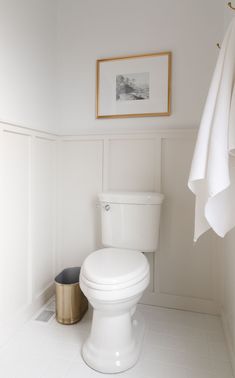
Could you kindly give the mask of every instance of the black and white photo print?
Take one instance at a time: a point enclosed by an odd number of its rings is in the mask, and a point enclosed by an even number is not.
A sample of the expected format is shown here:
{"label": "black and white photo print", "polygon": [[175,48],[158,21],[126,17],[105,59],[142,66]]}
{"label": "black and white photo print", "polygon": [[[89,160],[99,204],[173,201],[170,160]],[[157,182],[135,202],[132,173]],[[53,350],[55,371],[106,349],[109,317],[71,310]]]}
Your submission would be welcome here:
{"label": "black and white photo print", "polygon": [[150,85],[149,72],[144,72],[142,73],[120,74],[116,75],[116,101],[124,101],[141,100],[145,100],[149,99],[149,93]]}

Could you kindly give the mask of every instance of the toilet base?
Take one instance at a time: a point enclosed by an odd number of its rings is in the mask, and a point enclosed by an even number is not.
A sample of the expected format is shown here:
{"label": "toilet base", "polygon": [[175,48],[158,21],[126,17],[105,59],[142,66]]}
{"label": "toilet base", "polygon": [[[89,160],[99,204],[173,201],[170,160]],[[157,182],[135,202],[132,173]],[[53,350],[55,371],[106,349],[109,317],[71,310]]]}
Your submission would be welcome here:
{"label": "toilet base", "polygon": [[135,365],[139,358],[143,340],[145,328],[144,320],[140,314],[132,316],[130,312],[123,314],[119,314],[119,316],[109,317],[108,322],[106,317],[98,311],[94,310],[91,334],[83,346],[82,353],[83,358],[87,365],[97,371],[104,373],[118,373],[129,369]]}

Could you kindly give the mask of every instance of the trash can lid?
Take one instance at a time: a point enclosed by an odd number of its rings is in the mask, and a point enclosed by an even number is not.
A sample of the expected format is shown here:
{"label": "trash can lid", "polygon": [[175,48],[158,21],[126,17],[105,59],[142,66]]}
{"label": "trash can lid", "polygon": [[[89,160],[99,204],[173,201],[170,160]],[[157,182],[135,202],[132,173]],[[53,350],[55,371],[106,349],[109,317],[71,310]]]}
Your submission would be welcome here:
{"label": "trash can lid", "polygon": [[61,284],[65,285],[79,283],[80,271],[81,268],[79,267],[70,267],[72,268],[67,268],[65,269],[55,277],[55,281],[57,284]]}

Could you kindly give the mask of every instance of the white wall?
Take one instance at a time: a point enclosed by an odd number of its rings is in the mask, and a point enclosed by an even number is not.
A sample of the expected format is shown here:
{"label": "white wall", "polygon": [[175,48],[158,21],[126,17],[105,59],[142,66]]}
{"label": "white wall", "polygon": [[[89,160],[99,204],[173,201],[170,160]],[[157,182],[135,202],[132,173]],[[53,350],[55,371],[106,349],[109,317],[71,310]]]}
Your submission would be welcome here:
{"label": "white wall", "polygon": [[[58,39],[58,54],[59,106],[58,120],[62,134],[69,134],[86,133],[91,130],[108,132],[112,130],[133,131],[138,129],[170,127],[194,127],[198,125],[218,51],[216,43],[221,40],[223,25],[224,4],[223,0],[168,0],[127,0],[123,1],[105,0],[59,0]],[[172,115],[167,117],[116,119],[95,120],[95,64],[97,59],[102,58],[162,51],[168,50],[173,52]]]}
{"label": "white wall", "polygon": [[58,270],[62,269],[69,266],[80,266],[87,255],[96,248],[97,242],[97,218],[94,211],[96,202],[97,193],[102,190],[102,155],[103,147],[102,140],[75,140],[59,143],[58,150],[59,154],[58,159],[58,225],[57,232],[58,238],[57,242],[58,250]]}
{"label": "white wall", "polygon": [[[0,227],[0,296],[1,300],[0,313],[0,345],[7,329],[6,324],[17,319],[23,319],[31,314],[45,301],[46,297],[52,293],[52,287],[55,271],[55,179],[56,172],[55,165],[56,140],[48,134],[42,134],[0,123],[0,184],[0,206],[1,210]],[[13,321],[10,326],[15,326]]]}
{"label": "white wall", "polygon": [[[160,241],[158,252],[147,256],[151,266],[151,284],[143,300],[145,303],[191,310],[214,313],[218,312],[216,289],[216,256],[214,252],[214,239],[209,232],[194,246],[192,240],[193,228],[194,198],[186,187],[187,177],[195,140],[195,131],[177,130],[159,131],[155,133],[140,133],[76,137],[60,137],[57,141],[50,135],[8,125],[1,124],[0,135],[0,201],[1,212],[0,225],[0,296],[1,300],[0,315],[0,343],[6,320],[28,316],[41,304],[50,293],[55,274],[65,267],[81,265],[86,256],[101,245],[100,234],[99,208],[96,207],[97,193],[103,190],[131,190],[162,191],[166,197],[163,205]],[[56,165],[56,144],[58,144],[58,157]],[[56,181],[56,173],[58,169],[58,176]]]}
{"label": "white wall", "polygon": [[[218,238],[216,248],[219,259],[219,270],[217,290],[218,290],[220,306],[220,310],[222,314],[222,319],[227,341],[229,347],[231,359],[234,371],[235,373],[235,229],[233,229],[222,239]],[[227,1],[225,0],[224,5],[224,33],[235,15],[235,11],[232,11],[227,5]],[[235,175],[235,162],[234,159],[231,161],[230,174]],[[232,0],[233,7],[235,7],[235,1]]]}
{"label": "white wall", "polygon": [[220,282],[219,280],[220,288],[220,298],[222,317],[224,327],[226,334],[227,341],[230,351],[231,358],[233,366],[235,372],[235,231],[234,229],[228,233],[228,235],[219,243],[220,271]]}
{"label": "white wall", "polygon": [[[151,285],[143,301],[150,303],[199,311],[214,312],[218,311],[215,279],[217,270],[213,236],[208,232],[195,247],[192,243],[193,213],[194,201],[186,186],[195,137],[192,127],[198,124],[218,52],[215,44],[222,39],[223,0],[196,1],[128,0],[121,2],[110,0],[54,0],[50,1],[26,0],[0,0],[0,119],[31,128],[27,130],[2,123],[0,137],[1,149],[1,213],[0,296],[3,300],[1,308],[1,319],[6,319],[9,314],[18,314],[39,301],[52,283],[55,271],[65,266],[80,265],[87,254],[101,245],[99,235],[99,215],[95,205],[97,193],[101,190],[162,190],[166,195],[163,210],[160,246],[156,256],[149,255],[152,271]],[[173,54],[172,116],[164,118],[133,118],[117,120],[95,120],[95,63],[98,58],[158,51],[171,50]],[[60,138],[58,160],[58,225],[57,229],[58,261],[55,269],[55,220],[54,215],[55,185],[55,143],[52,135],[33,132],[32,128],[65,134],[87,134],[92,131],[93,135],[81,137]],[[13,275],[18,285],[6,285]],[[144,131],[151,128],[155,131],[151,134]],[[181,127],[192,130],[179,131]],[[163,127],[170,132],[160,131]]]}
{"label": "white wall", "polygon": [[[230,7],[228,5],[228,1],[226,0],[224,0],[224,32],[225,32],[229,24],[232,20],[232,19],[234,16],[234,11],[230,9]],[[231,0],[231,3],[234,8],[235,8],[235,0]]]}
{"label": "white wall", "polygon": [[[35,0],[0,0],[0,161],[0,303],[0,346],[18,323],[28,317],[43,304],[47,297],[52,294],[52,286],[55,270],[55,139],[49,132],[56,132],[55,125],[56,85],[56,40],[57,0]],[[47,133],[36,132],[32,130],[41,130]]]}
{"label": "white wall", "polygon": [[163,204],[161,224],[160,243],[157,255],[148,254],[152,274],[150,287],[143,300],[145,303],[196,311],[218,313],[218,304],[216,290],[217,256],[214,250],[214,238],[212,233],[208,233],[194,246],[193,241],[194,207],[194,198],[187,188],[187,181],[195,140],[195,130],[176,131],[171,130],[152,133],[140,133],[75,137],[61,137],[58,149],[59,188],[58,199],[58,270],[67,266],[80,265],[88,254],[101,246],[100,235],[99,208],[96,207],[97,193],[103,190],[154,191],[162,191],[166,196]]}
{"label": "white wall", "polygon": [[54,114],[55,112],[55,78],[56,62],[55,58],[56,40],[56,19],[57,15],[56,0],[20,0],[0,0],[0,120],[40,130],[55,132]]}
{"label": "white wall", "polygon": [[[193,127],[198,125],[208,86],[217,54],[216,42],[221,40],[223,11],[223,0],[196,1],[192,0],[167,1],[161,0],[128,0],[121,2],[111,0],[47,0],[0,0],[0,120],[40,130],[70,134],[85,132],[92,130],[105,131],[125,129],[132,131],[143,128],[172,127]],[[172,113],[170,117],[112,120],[95,120],[95,63],[98,58],[151,52],[171,50],[173,54]]]}

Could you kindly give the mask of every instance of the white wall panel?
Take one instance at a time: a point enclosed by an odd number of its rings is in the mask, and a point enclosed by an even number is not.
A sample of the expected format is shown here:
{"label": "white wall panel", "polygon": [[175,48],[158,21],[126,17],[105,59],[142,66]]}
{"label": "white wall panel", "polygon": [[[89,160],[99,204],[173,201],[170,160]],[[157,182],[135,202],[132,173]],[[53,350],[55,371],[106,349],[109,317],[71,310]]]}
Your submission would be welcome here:
{"label": "white wall panel", "polygon": [[26,136],[8,132],[4,132],[2,138],[2,145],[3,151],[2,156],[3,160],[2,183],[2,207],[3,225],[1,259],[1,276],[3,283],[1,301],[1,310],[3,310],[2,316],[7,317],[27,304],[28,298],[28,226],[29,228],[28,219],[29,205],[28,201],[29,191],[29,146],[30,138]]}
{"label": "white wall panel", "polygon": [[52,286],[54,275],[55,218],[55,141],[52,136],[30,130],[10,125],[0,124],[0,250],[0,325],[3,324],[4,334],[0,333],[0,345],[9,330],[13,329],[20,322],[31,316],[44,302],[52,293]]}
{"label": "white wall panel", "polygon": [[37,296],[53,282],[54,274],[54,236],[55,208],[55,177],[56,173],[55,168],[55,143],[56,142],[40,138],[33,138],[32,149],[32,163],[31,167],[32,173],[31,217],[32,229],[32,270],[33,296]]}
{"label": "white wall panel", "polygon": [[227,234],[225,238],[221,240],[218,244],[218,248],[220,272],[220,279],[219,283],[220,295],[220,300],[223,323],[227,341],[229,348],[232,365],[235,373],[235,228]]}
{"label": "white wall panel", "polygon": [[213,240],[210,233],[205,234],[195,245],[193,241],[194,213],[194,197],[188,189],[187,184],[194,144],[194,139],[166,139],[163,141],[162,156],[162,190],[165,195],[162,211],[162,218],[160,254],[158,258],[157,270],[159,289],[161,293],[212,300],[214,295],[214,259]]}
{"label": "white wall panel", "polygon": [[[155,256],[149,254],[149,261],[151,265],[151,281],[150,286],[143,299],[144,303],[190,310],[210,312],[214,313],[218,311],[215,276],[217,263],[217,257],[214,251],[214,237],[210,232],[201,238],[197,244],[193,244],[194,210],[194,198],[187,186],[187,182],[195,140],[194,132],[183,131],[177,132],[172,131],[166,132],[162,131],[154,133],[72,137],[61,139],[60,146],[60,181],[58,243],[60,254],[61,263],[63,267],[82,263],[85,257],[100,244],[99,240],[100,228],[98,211],[94,210],[94,206],[98,193],[102,188],[107,190],[148,191],[161,190],[166,195],[162,210],[160,245]],[[102,159],[102,144],[104,153]]]}
{"label": "white wall panel", "polygon": [[111,139],[109,143],[108,167],[108,186],[109,190],[146,191],[153,191],[155,187],[155,166],[156,162],[155,139]]}
{"label": "white wall panel", "polygon": [[[0,171],[1,185],[1,213],[0,296],[5,318],[10,311],[16,313],[35,302],[52,282],[54,277],[55,229],[57,223],[56,272],[66,267],[81,265],[87,255],[101,245],[100,238],[99,210],[96,206],[97,194],[103,190],[162,190],[166,197],[162,208],[161,235],[160,245],[156,256],[150,256],[152,278],[151,285],[143,300],[145,303],[199,311],[217,312],[215,276],[216,258],[214,251],[214,239],[211,233],[207,233],[195,246],[192,241],[194,217],[194,198],[187,188],[187,180],[194,143],[194,132],[174,131],[140,134],[87,136],[59,138],[57,145],[57,184],[55,180],[55,142],[51,139],[31,131],[5,125],[0,131],[1,159]],[[55,207],[57,203],[57,217],[55,220]],[[10,279],[14,283],[6,286]],[[58,192],[55,198],[55,184]]]}
{"label": "white wall panel", "polygon": [[98,140],[89,141],[68,141],[60,143],[58,164],[59,168],[59,183],[58,206],[59,217],[58,224],[58,241],[59,255],[58,268],[63,268],[71,266],[79,266],[88,254],[97,248],[98,243],[98,220],[99,210],[96,206],[97,199],[97,195],[102,189],[102,178],[103,170],[102,166],[103,160],[103,142]]}

